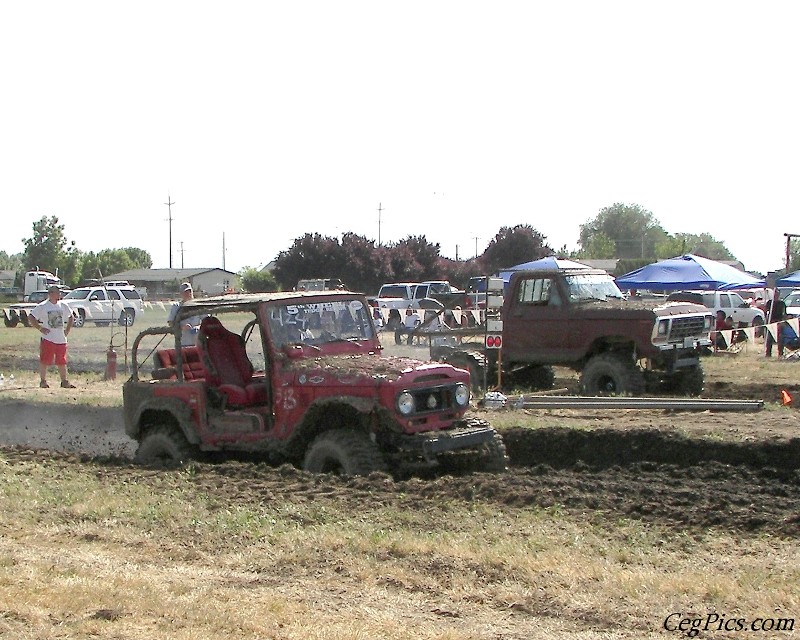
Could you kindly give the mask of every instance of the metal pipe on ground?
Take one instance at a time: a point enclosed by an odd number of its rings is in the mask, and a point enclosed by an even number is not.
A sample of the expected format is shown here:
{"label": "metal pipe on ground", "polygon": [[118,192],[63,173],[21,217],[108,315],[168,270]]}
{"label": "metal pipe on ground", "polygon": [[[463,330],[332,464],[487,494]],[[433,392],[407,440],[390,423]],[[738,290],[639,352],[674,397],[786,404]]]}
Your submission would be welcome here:
{"label": "metal pipe on ground", "polygon": [[764,406],[764,400],[695,399],[620,397],[553,396],[519,396],[507,398],[506,408],[543,409],[657,409],[683,411],[719,411],[754,412],[762,410]]}

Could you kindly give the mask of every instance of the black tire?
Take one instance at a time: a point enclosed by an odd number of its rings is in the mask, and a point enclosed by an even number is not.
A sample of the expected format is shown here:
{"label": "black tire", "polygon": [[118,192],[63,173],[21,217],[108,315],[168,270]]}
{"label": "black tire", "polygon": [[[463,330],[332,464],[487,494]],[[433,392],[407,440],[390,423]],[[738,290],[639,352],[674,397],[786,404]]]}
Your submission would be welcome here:
{"label": "black tire", "polygon": [[[477,472],[496,473],[503,473],[508,470],[509,460],[505,444],[500,434],[495,432],[493,439],[477,448],[451,452],[437,456],[440,472],[446,474],[457,475]],[[469,419],[459,424],[469,426],[489,426],[488,422],[478,419]]]}
{"label": "black tire", "polygon": [[484,389],[484,380],[487,364],[485,356],[481,353],[476,351],[456,351],[445,356],[442,361],[455,367],[469,371],[471,387],[473,391],[478,391]]}
{"label": "black tire", "polygon": [[6,327],[10,328],[14,328],[18,325],[19,321],[19,317],[15,311],[11,310],[10,312],[4,315],[4,323]]}
{"label": "black tire", "polygon": [[121,314],[118,321],[120,326],[125,326],[129,327],[134,325],[135,319],[135,311],[132,309],[124,309]]}
{"label": "black tire", "polygon": [[555,378],[555,372],[551,366],[543,365],[530,365],[514,369],[506,374],[504,378],[508,386],[515,387],[521,387],[536,390],[545,390],[554,388]]}
{"label": "black tire", "polygon": [[134,456],[134,463],[145,465],[182,465],[197,457],[198,452],[197,448],[190,444],[184,435],[177,428],[166,425],[161,425],[153,428],[144,435]]}
{"label": "black tire", "polygon": [[704,373],[701,365],[699,363],[696,366],[684,369],[676,373],[675,388],[676,392],[682,395],[693,396],[697,396],[701,395],[704,389]]}
{"label": "black tire", "polygon": [[387,471],[386,463],[377,445],[372,441],[367,433],[350,429],[334,429],[322,433],[315,438],[307,449],[303,463],[303,470],[315,473],[332,473],[338,475],[348,476],[367,475],[376,471]]}
{"label": "black tire", "polygon": [[86,321],[85,310],[79,309],[73,315],[73,327],[80,328],[84,326]]}
{"label": "black tire", "polygon": [[591,358],[584,367],[580,379],[580,383],[582,394],[590,396],[620,396],[624,395],[633,396],[641,396],[645,388],[645,382],[643,373],[632,360],[622,359],[625,357],[607,353],[602,353]]}
{"label": "black tire", "polygon": [[30,322],[28,313],[23,310],[18,312],[19,321],[20,321],[22,325],[26,327],[30,327]]}

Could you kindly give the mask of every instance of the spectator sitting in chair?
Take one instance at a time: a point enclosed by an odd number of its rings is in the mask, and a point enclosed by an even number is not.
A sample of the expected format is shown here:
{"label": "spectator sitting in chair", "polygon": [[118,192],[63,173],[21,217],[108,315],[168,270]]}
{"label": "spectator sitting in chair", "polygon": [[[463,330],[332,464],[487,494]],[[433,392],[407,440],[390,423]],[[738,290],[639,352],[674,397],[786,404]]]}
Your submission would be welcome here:
{"label": "spectator sitting in chair", "polygon": [[[724,310],[718,310],[716,313],[715,328],[715,347],[718,349],[726,349],[731,345],[727,345],[726,341],[721,332],[727,330],[734,330],[732,319],[726,315]],[[732,334],[731,343],[732,345],[735,341],[735,334]]]}
{"label": "spectator sitting in chair", "polygon": [[401,337],[404,333],[408,335],[407,342],[408,346],[413,343],[414,331],[420,323],[420,317],[410,305],[406,310],[406,314],[402,326],[397,328],[395,332],[395,344],[401,344]]}

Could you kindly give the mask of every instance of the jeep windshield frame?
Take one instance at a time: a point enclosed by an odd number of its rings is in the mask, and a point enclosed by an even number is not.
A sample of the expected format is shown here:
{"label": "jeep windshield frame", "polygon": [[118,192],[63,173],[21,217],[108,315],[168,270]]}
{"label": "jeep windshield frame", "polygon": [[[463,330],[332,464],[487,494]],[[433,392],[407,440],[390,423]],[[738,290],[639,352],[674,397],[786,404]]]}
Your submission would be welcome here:
{"label": "jeep windshield frame", "polygon": [[342,298],[325,301],[288,301],[281,303],[274,303],[267,306],[268,314],[269,335],[274,348],[279,349],[294,345],[305,345],[323,351],[327,351],[326,346],[335,343],[350,343],[358,347],[366,343],[372,345],[377,338],[370,307],[358,298]]}

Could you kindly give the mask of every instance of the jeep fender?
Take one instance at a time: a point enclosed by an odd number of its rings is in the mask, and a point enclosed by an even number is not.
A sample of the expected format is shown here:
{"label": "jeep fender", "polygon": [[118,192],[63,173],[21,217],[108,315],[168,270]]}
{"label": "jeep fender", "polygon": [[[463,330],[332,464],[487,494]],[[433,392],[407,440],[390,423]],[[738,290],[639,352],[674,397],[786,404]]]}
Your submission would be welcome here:
{"label": "jeep fender", "polygon": [[179,428],[190,444],[200,444],[200,437],[192,419],[191,410],[184,402],[175,398],[153,398],[139,405],[132,415],[126,415],[126,431],[129,436],[138,440],[143,432],[152,426],[166,422],[171,421]]}
{"label": "jeep fender", "polygon": [[316,400],[308,408],[292,434],[287,445],[287,453],[292,457],[302,456],[307,447],[314,438],[322,432],[330,429],[341,428],[361,429],[366,432],[370,431],[376,420],[380,420],[380,414],[387,411],[374,399],[370,398],[347,396],[332,396]]}

